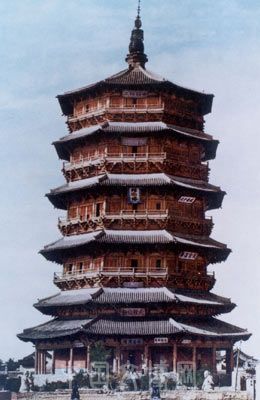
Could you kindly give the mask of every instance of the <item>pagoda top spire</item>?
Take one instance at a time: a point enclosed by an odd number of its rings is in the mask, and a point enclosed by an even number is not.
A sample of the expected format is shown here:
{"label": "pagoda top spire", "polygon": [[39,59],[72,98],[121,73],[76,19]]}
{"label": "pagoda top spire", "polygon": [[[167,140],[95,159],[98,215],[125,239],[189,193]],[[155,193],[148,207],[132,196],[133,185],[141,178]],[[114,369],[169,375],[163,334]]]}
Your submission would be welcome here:
{"label": "pagoda top spire", "polygon": [[149,60],[144,52],[144,34],[142,28],[141,30],[142,24],[140,15],[141,7],[140,0],[138,0],[137,16],[136,17],[135,22],[135,26],[131,34],[129,48],[129,53],[126,58],[127,63],[128,63],[130,68],[137,66],[141,65],[139,66],[145,67],[145,63]]}

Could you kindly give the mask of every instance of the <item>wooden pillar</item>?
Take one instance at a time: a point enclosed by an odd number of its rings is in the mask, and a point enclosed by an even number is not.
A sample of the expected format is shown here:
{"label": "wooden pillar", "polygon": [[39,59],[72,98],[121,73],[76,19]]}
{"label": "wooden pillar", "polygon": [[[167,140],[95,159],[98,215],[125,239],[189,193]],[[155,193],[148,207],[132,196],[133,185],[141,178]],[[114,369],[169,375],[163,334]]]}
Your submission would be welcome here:
{"label": "wooden pillar", "polygon": [[121,365],[121,355],[122,357],[121,352],[121,347],[119,344],[117,348],[118,353],[117,362],[117,373],[120,373]]}
{"label": "wooden pillar", "polygon": [[213,373],[217,372],[216,353],[217,351],[216,346],[217,345],[213,344],[212,351],[212,369]]}
{"label": "wooden pillar", "polygon": [[231,373],[233,369],[233,350],[232,348],[228,348],[227,350],[226,348],[226,372],[227,374],[231,374]]}
{"label": "wooden pillar", "polygon": [[149,348],[147,343],[145,343],[144,348],[144,362],[146,366],[147,369],[149,366]]}
{"label": "wooden pillar", "polygon": [[150,372],[152,369],[152,356],[151,351],[152,353],[152,349],[150,346],[148,349],[148,368]]}
{"label": "wooden pillar", "polygon": [[196,384],[196,379],[197,363],[197,349],[195,345],[194,345],[192,349],[193,351],[192,350],[192,355],[193,371],[193,386],[197,385]]}
{"label": "wooden pillar", "polygon": [[38,356],[38,373],[41,374],[42,374],[42,351],[39,351]]}
{"label": "wooden pillar", "polygon": [[70,348],[69,363],[69,372],[72,373],[73,371],[73,347]]}
{"label": "wooden pillar", "polygon": [[231,373],[234,369],[234,356],[233,347],[231,347],[230,350],[230,365]]}
{"label": "wooden pillar", "polygon": [[55,350],[53,350],[52,365],[52,374],[55,374],[56,365],[55,367],[56,359],[55,361],[56,354]]}
{"label": "wooden pillar", "polygon": [[87,372],[90,372],[90,345],[87,345],[86,350],[86,362],[85,364]]}
{"label": "wooden pillar", "polygon": [[177,345],[175,342],[173,345],[173,353],[172,351],[173,357],[172,357],[173,359],[173,372],[176,373],[177,373]]}
{"label": "wooden pillar", "polygon": [[46,374],[46,351],[43,351],[42,354],[42,370],[43,372],[41,373]]}
{"label": "wooden pillar", "polygon": [[39,351],[36,346],[35,351],[35,374],[37,375],[39,372]]}

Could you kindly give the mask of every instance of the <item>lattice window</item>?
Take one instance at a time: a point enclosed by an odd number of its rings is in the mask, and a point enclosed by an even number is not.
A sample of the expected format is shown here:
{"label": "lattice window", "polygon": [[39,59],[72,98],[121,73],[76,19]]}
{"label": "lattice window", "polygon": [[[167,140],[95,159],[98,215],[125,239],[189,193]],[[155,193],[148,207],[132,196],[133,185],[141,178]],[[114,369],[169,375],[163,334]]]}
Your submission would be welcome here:
{"label": "lattice window", "polygon": [[193,202],[197,199],[195,197],[183,196],[181,196],[178,201],[180,203],[190,204],[195,203]]}
{"label": "lattice window", "polygon": [[199,253],[191,252],[183,251],[185,252],[181,252],[179,255],[179,259],[186,260],[195,260],[197,258],[198,254]]}

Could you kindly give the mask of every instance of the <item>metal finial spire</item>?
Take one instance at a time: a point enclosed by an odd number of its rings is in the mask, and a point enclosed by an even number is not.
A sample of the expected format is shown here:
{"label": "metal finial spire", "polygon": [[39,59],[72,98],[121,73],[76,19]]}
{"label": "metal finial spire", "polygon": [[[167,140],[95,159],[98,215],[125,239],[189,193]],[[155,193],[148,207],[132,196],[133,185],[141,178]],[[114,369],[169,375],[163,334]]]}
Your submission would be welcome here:
{"label": "metal finial spire", "polygon": [[146,55],[144,52],[144,36],[142,28],[141,30],[142,25],[141,16],[140,18],[141,4],[141,0],[138,0],[137,16],[135,20],[134,28],[132,31],[130,41],[129,49],[129,53],[126,58],[126,60],[131,68],[137,65],[142,65],[140,66],[145,67],[145,64],[148,60]]}
{"label": "metal finial spire", "polygon": [[141,5],[141,0],[138,0],[138,1],[137,16],[140,17]]}

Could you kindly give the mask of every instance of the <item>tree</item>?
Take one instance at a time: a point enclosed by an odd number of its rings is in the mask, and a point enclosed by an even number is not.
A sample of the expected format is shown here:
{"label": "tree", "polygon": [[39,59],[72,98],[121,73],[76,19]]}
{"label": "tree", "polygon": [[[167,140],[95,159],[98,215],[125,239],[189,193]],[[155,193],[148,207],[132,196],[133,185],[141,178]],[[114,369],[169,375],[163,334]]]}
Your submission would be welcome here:
{"label": "tree", "polygon": [[103,342],[97,341],[99,342],[95,342],[95,344],[91,346],[90,351],[90,357],[92,362],[105,362],[110,357],[111,353],[111,351],[105,348],[105,346],[101,343]]}
{"label": "tree", "polygon": [[19,363],[15,361],[11,358],[6,362],[7,370],[10,371],[14,371],[18,369],[19,367]]}

